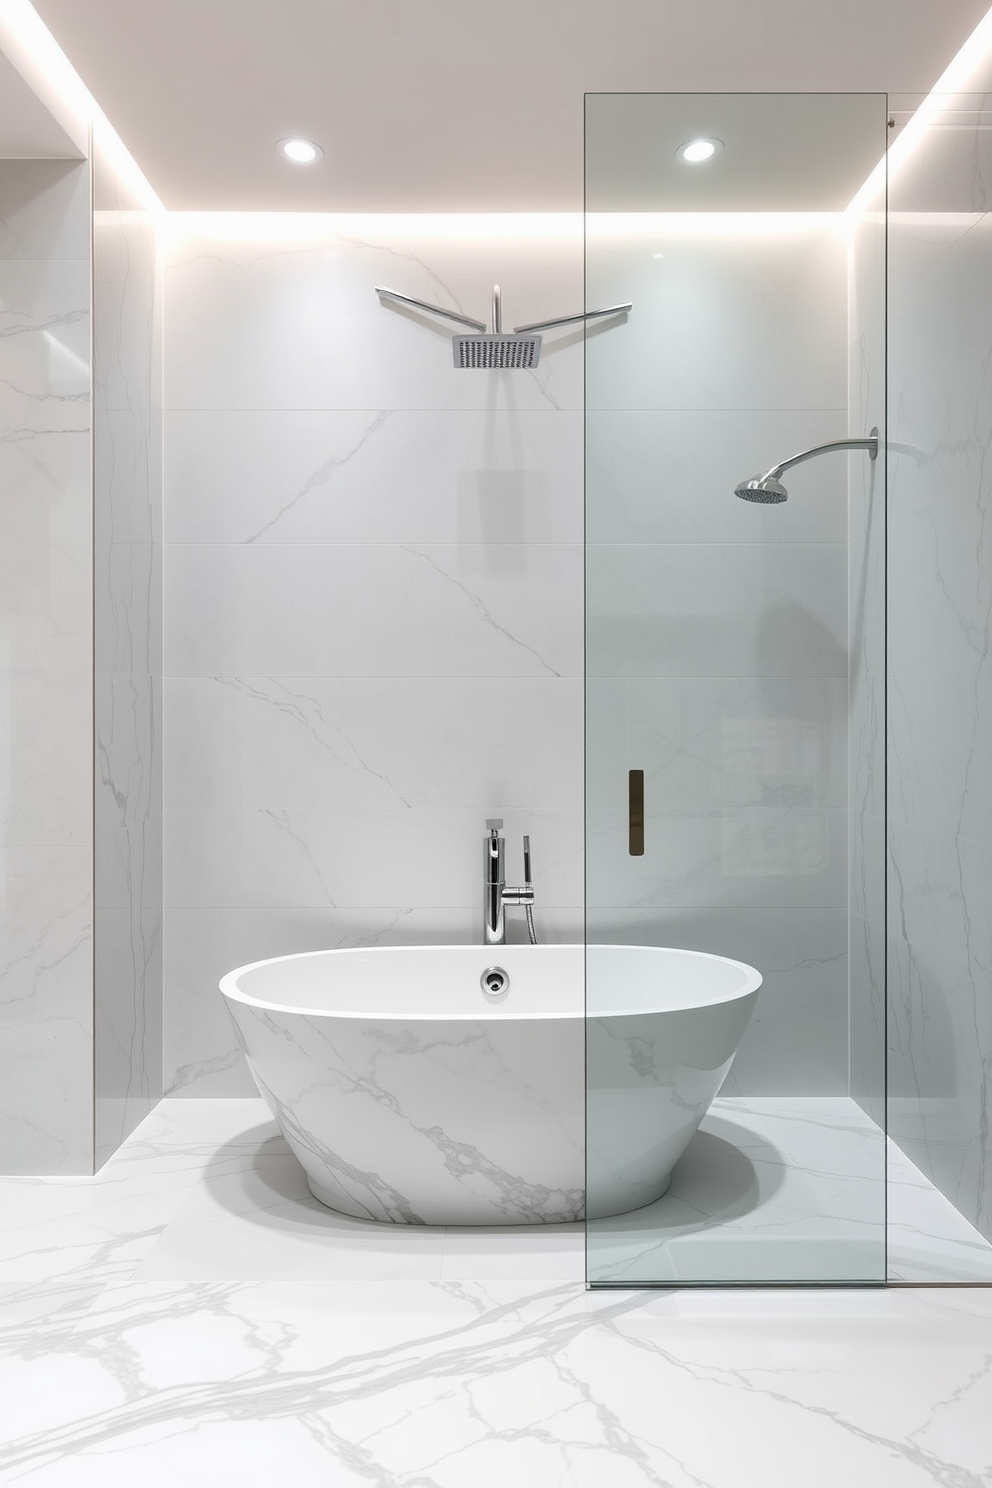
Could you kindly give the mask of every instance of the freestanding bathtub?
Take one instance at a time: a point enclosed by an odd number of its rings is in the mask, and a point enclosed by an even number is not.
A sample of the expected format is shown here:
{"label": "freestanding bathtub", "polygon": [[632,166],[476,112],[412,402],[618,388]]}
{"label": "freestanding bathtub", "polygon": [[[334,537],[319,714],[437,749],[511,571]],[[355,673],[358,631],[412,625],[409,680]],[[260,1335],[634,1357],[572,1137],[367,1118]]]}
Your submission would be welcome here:
{"label": "freestanding bathtub", "polygon": [[[677,1162],[727,1074],[756,998],[761,976],[743,963],[692,951],[636,946],[459,946],[330,950],[257,962],[230,972],[220,982],[252,1075],[321,1204],[351,1216],[395,1223],[441,1225],[543,1224],[606,1216],[641,1207],[664,1194]],[[495,966],[509,981],[494,997],[482,987],[483,973]]]}

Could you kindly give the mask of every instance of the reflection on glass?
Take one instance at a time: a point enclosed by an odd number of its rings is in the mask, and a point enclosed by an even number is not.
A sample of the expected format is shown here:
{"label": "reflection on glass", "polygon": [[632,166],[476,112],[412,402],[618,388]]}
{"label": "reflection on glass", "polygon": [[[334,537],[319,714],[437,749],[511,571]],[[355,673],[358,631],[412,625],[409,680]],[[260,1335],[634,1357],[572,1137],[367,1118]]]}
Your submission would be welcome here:
{"label": "reflection on glass", "polygon": [[[638,313],[608,335],[587,334],[587,915],[588,1277],[592,1284],[879,1283],[886,1275],[882,921],[883,831],[869,794],[884,777],[878,656],[884,655],[884,572],[864,567],[882,539],[884,462],[841,451],[789,471],[791,501],[754,503],[733,498],[740,477],[794,453],[884,428],[884,197],[850,204],[886,149],[886,100],[880,95],[592,95],[587,101],[586,222],[587,303],[633,301]],[[628,776],[643,769],[643,856],[630,853]],[[699,165],[679,157],[681,146],[699,137],[720,140],[723,148]]]}

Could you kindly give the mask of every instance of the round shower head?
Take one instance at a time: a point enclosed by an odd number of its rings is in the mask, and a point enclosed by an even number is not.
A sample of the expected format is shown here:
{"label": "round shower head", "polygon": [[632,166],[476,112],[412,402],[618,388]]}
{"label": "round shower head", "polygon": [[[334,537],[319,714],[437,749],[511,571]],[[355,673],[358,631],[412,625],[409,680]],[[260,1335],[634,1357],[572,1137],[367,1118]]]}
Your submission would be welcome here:
{"label": "round shower head", "polygon": [[758,475],[737,485],[735,489],[735,496],[748,501],[765,504],[783,503],[788,497],[788,491],[774,475],[769,474],[764,476]]}

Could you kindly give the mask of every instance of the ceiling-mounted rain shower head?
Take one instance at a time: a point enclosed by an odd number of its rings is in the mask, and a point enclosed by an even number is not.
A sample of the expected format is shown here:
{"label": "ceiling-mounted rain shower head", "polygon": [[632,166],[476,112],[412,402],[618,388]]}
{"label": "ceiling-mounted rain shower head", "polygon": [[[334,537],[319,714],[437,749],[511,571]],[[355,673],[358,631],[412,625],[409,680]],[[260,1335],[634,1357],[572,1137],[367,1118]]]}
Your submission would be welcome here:
{"label": "ceiling-mounted rain shower head", "polygon": [[538,365],[542,344],[540,331],[603,316],[626,313],[633,307],[627,304],[515,328],[512,332],[503,332],[501,324],[500,285],[493,285],[493,328],[490,332],[484,323],[378,286],[376,291],[381,297],[426,310],[472,328],[474,334],[455,335],[452,343],[454,367],[461,369],[531,369]]}
{"label": "ceiling-mounted rain shower head", "polygon": [[867,438],[852,438],[835,441],[805,451],[773,467],[766,473],[741,482],[735,488],[735,495],[741,499],[762,504],[778,504],[788,499],[788,492],[779,478],[786,470],[797,464],[824,453],[836,450],[867,449],[873,462],[876,458],[878,450],[878,430],[875,426]]}

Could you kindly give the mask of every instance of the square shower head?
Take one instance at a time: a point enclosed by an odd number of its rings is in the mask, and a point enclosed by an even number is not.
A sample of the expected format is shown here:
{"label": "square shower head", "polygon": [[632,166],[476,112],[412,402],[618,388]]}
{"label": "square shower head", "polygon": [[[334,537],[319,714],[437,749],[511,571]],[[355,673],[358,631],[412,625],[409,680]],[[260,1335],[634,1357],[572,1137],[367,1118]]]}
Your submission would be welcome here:
{"label": "square shower head", "polygon": [[497,369],[527,369],[535,367],[539,361],[542,339],[540,335],[506,333],[498,333],[457,335],[453,339],[453,359],[455,367],[462,368]]}

